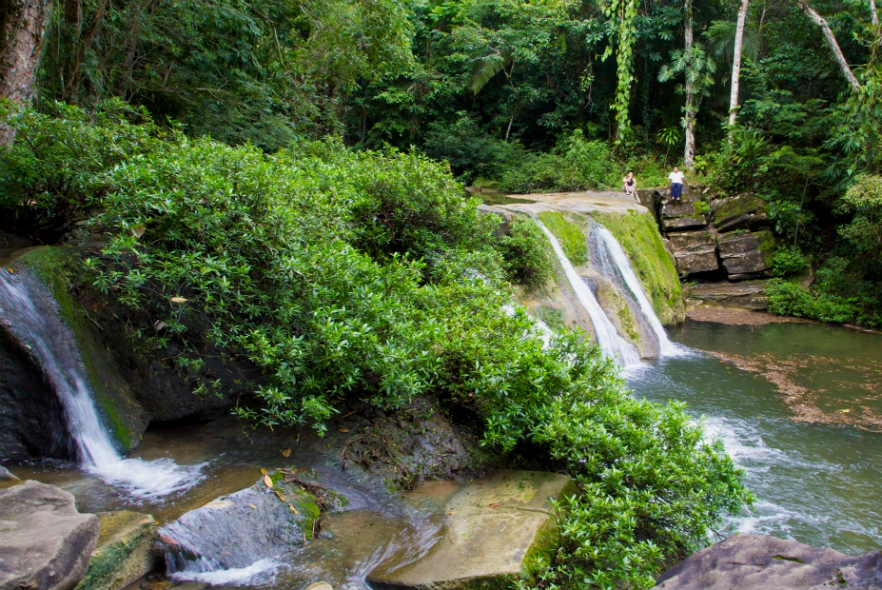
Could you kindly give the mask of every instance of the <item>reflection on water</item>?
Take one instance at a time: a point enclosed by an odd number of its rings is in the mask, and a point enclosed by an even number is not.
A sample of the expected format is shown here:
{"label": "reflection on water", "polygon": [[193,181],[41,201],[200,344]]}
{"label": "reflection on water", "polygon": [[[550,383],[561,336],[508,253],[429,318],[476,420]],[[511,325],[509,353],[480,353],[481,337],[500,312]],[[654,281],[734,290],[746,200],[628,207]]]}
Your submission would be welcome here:
{"label": "reflection on water", "polygon": [[879,380],[882,369],[882,336],[811,324],[775,324],[764,326],[731,326],[687,321],[685,325],[671,332],[674,340],[696,349],[761,361],[768,367],[786,367],[787,381],[802,389],[802,401],[819,409],[822,416],[841,416],[846,424],[804,422],[776,378],[769,379],[764,369],[749,373],[710,354],[658,361],[652,369],[641,372],[629,382],[636,395],[657,401],[682,400],[694,416],[704,416],[708,433],[719,438],[737,464],[746,469],[746,484],[758,499],[754,508],[729,521],[731,531],[767,533],[853,554],[879,548],[882,543],[882,506],[878,501],[878,490],[882,480],[882,435],[847,424],[849,414],[868,415],[881,410]]}

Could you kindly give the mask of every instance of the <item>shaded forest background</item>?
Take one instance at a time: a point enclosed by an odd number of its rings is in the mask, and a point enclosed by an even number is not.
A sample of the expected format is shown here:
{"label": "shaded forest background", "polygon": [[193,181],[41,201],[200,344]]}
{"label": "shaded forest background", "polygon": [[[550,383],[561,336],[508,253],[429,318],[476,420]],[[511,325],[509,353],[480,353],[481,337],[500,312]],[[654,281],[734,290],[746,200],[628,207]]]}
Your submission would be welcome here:
{"label": "shaded forest background", "polygon": [[[880,123],[882,116],[882,69],[879,62],[880,27],[874,0],[710,0],[701,2],[644,0],[265,0],[257,3],[240,0],[62,0],[59,4],[21,0],[20,5],[39,5],[46,16],[35,86],[37,104],[63,100],[93,112],[110,97],[144,109],[159,124],[179,126],[188,136],[209,136],[232,145],[249,143],[271,153],[302,137],[340,136],[351,148],[414,150],[447,163],[460,180],[514,192],[594,188],[617,189],[624,171],[633,168],[642,187],[663,184],[671,164],[685,163],[692,179],[707,182],[726,195],[750,190],[765,198],[783,243],[778,274],[798,276],[811,266],[819,272],[814,295],[828,294],[829,310],[790,285],[776,286],[781,312],[836,320],[879,324],[882,230]],[[16,24],[12,9],[5,17],[4,32]]]}

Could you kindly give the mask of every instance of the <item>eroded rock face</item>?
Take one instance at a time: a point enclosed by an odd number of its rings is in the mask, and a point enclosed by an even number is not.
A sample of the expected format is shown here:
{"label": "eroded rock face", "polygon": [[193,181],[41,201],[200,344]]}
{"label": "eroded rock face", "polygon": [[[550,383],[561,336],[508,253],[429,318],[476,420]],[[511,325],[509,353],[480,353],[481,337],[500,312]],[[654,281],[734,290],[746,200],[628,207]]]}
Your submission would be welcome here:
{"label": "eroded rock face", "polygon": [[44,590],[70,590],[79,582],[85,573],[99,534],[98,518],[91,514],[80,514],[76,509],[74,497],[61,489],[32,481],[28,481],[0,491],[0,590],[15,590],[29,588]]}
{"label": "eroded rock face", "polygon": [[757,229],[768,226],[768,218],[765,208],[765,203],[756,196],[749,194],[742,194],[737,196],[714,200],[711,204],[711,212],[714,223],[718,231],[725,232],[740,229]]}
{"label": "eroded rock face", "polygon": [[125,587],[150,572],[154,565],[153,545],[156,539],[156,523],[152,515],[129,511],[115,511],[98,514],[100,532],[96,548],[92,555],[85,576],[75,590],[115,590]]}
{"label": "eroded rock face", "polygon": [[828,549],[817,549],[800,543],[762,535],[738,535],[698,552],[660,577],[655,588],[659,590],[826,590],[832,588],[882,588],[882,552],[876,551],[853,557]]}
{"label": "eroded rock face", "polygon": [[742,234],[736,233],[720,235],[718,245],[721,263],[729,276],[730,280],[740,280],[762,276],[773,265],[774,243],[774,238],[769,230]]}
{"label": "eroded rock face", "polygon": [[549,500],[557,500],[572,492],[572,480],[566,475],[538,472],[502,471],[484,480],[466,486],[453,497],[447,506],[448,513],[445,534],[422,559],[401,568],[388,571],[381,568],[368,575],[368,583],[376,589],[457,589],[482,586],[501,587],[515,577],[530,572],[537,556],[556,549],[558,538],[553,522]]}
{"label": "eroded rock face", "polygon": [[692,274],[719,270],[719,262],[717,257],[715,236],[707,229],[695,231],[669,233],[668,236],[677,266],[678,272],[682,274]]}
{"label": "eroded rock face", "polygon": [[766,310],[768,306],[768,298],[765,294],[766,281],[756,280],[736,283],[727,282],[701,283],[687,291],[686,295],[690,303],[708,304],[713,306],[746,309],[751,310]]}

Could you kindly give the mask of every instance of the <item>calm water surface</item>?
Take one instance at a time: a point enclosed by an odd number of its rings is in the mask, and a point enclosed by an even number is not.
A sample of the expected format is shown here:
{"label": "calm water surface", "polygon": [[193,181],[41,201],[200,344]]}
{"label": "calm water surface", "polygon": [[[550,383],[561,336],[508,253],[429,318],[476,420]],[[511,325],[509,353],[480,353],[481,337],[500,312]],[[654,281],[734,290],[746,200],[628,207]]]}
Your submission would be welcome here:
{"label": "calm water surface", "polygon": [[[690,413],[703,418],[709,434],[720,439],[736,463],[746,470],[746,484],[758,499],[753,509],[729,520],[730,531],[766,533],[848,553],[864,552],[882,547],[882,436],[875,421],[882,412],[882,336],[813,324],[774,324],[766,326],[730,326],[689,321],[670,332],[673,339],[697,351],[695,355],[659,361],[628,381],[636,395],[657,401],[678,400],[686,402]],[[737,368],[736,363],[750,367],[747,371]]]}

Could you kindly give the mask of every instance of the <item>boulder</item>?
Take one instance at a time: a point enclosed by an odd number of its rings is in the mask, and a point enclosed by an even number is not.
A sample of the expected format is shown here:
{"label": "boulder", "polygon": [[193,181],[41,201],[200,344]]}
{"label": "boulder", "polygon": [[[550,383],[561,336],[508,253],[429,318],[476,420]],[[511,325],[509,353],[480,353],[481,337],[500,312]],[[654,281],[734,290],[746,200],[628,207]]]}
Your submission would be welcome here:
{"label": "boulder", "polygon": [[707,220],[705,216],[701,214],[691,214],[683,216],[668,218],[664,218],[662,222],[664,228],[666,232],[677,231],[692,229],[703,228],[707,226]]}
{"label": "boulder", "polygon": [[151,571],[154,566],[153,546],[156,539],[156,523],[152,515],[129,511],[115,511],[98,514],[100,531],[96,548],[92,555],[85,575],[75,590],[116,590],[127,586]]}
{"label": "boulder", "polygon": [[784,540],[769,536],[748,534],[735,536],[696,553],[660,577],[655,588],[659,590],[826,590],[832,588],[882,588],[882,551],[873,551],[856,557],[848,556],[830,549],[818,549],[794,541]]}
{"label": "boulder", "polygon": [[446,507],[448,514],[444,534],[424,557],[403,567],[393,563],[388,570],[382,565],[368,575],[368,582],[374,589],[449,589],[471,587],[503,587],[519,576],[531,574],[537,562],[537,558],[555,550],[558,543],[558,534],[549,501],[562,499],[574,491],[574,485],[568,476],[550,473],[521,471],[500,471],[483,481],[470,483],[456,493]]}
{"label": "boulder", "polygon": [[75,587],[85,573],[99,534],[98,518],[91,514],[80,514],[76,509],[74,497],[61,489],[33,481],[26,482],[0,491],[0,589],[7,590],[30,588],[42,590],[69,590]]}
{"label": "boulder", "polygon": [[682,274],[692,274],[702,272],[716,271],[719,267],[716,251],[716,242],[713,234],[707,230],[669,233],[668,237],[676,262],[678,272]]}
{"label": "boulder", "polygon": [[744,309],[759,311],[768,309],[768,299],[765,293],[766,281],[748,281],[736,283],[725,281],[708,283],[700,283],[685,292],[690,304],[696,303],[722,307]]}
{"label": "boulder", "polygon": [[717,228],[721,231],[728,231],[738,229],[744,229],[750,226],[757,227],[767,223],[768,219],[766,213],[764,201],[751,194],[741,194],[736,196],[714,200],[711,204],[711,216]]}
{"label": "boulder", "polygon": [[720,235],[718,245],[720,258],[722,265],[732,280],[740,280],[761,276],[773,265],[774,239],[769,230],[757,232],[747,233],[733,233]]}
{"label": "boulder", "polygon": [[5,323],[0,320],[0,460],[13,461],[50,457],[64,459],[76,459],[76,449],[68,434],[62,407],[54,391],[47,383],[39,366]]}
{"label": "boulder", "polygon": [[14,475],[10,472],[4,467],[0,466],[0,489],[4,489],[21,483],[21,480]]}

